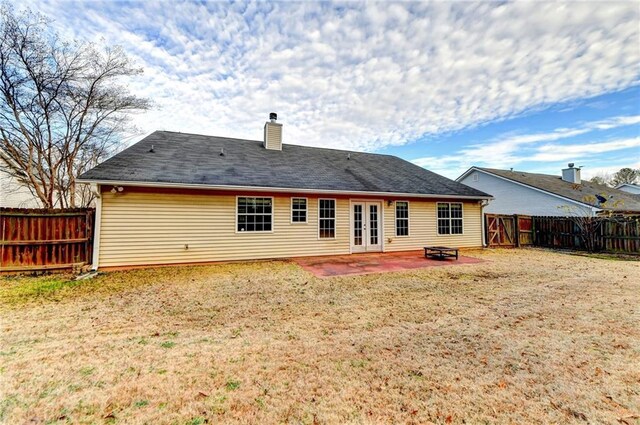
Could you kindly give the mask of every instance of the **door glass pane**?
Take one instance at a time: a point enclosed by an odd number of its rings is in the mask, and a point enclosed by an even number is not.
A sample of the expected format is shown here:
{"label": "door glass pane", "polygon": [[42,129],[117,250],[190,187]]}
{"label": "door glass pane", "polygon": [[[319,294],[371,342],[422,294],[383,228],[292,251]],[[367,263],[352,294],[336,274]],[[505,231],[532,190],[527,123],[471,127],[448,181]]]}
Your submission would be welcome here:
{"label": "door glass pane", "polygon": [[362,246],[363,242],[363,220],[362,216],[363,210],[362,205],[357,204],[352,207],[354,208],[353,212],[354,216],[353,215],[354,225],[354,245],[358,246]]}
{"label": "door glass pane", "polygon": [[374,204],[369,205],[369,223],[370,229],[369,236],[370,234],[369,245],[378,245],[378,206]]}

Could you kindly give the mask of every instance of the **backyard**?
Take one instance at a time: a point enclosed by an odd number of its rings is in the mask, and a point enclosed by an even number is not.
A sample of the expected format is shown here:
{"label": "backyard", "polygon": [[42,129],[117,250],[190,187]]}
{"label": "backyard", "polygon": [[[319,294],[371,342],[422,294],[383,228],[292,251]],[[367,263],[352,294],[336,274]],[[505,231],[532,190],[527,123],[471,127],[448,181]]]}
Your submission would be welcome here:
{"label": "backyard", "polygon": [[0,278],[0,423],[152,423],[185,424],[224,423],[600,423],[632,424],[640,422],[640,262],[550,252],[536,249],[472,251],[464,254],[483,260],[478,263],[358,276],[317,278],[293,262],[279,261],[110,272],[89,280],[68,281],[61,276]]}

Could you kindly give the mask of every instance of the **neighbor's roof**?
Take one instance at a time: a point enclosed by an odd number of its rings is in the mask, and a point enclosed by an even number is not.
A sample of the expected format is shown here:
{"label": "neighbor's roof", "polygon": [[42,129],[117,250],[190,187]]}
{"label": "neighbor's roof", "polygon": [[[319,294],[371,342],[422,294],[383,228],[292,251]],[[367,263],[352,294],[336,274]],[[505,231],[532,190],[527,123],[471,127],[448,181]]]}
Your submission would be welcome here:
{"label": "neighbor's roof", "polygon": [[[472,167],[507,179],[585,204],[602,209],[617,211],[640,211],[640,200],[629,193],[603,185],[584,180],[579,184],[575,184],[562,180],[561,176],[525,172],[477,167]],[[599,195],[607,198],[607,203],[599,204],[595,195]]]}
{"label": "neighbor's roof", "polygon": [[620,189],[622,187],[627,187],[636,188],[640,189],[640,185],[629,183],[623,183],[616,186],[616,189]]}
{"label": "neighbor's roof", "polygon": [[422,195],[438,195],[478,199],[489,198],[487,194],[439,175],[394,156],[283,144],[282,151],[264,149],[262,141],[254,141],[162,131],[156,131],[142,140],[80,176],[79,180],[103,183],[148,183],[182,186],[225,187],[229,186],[319,191],[396,193]]}

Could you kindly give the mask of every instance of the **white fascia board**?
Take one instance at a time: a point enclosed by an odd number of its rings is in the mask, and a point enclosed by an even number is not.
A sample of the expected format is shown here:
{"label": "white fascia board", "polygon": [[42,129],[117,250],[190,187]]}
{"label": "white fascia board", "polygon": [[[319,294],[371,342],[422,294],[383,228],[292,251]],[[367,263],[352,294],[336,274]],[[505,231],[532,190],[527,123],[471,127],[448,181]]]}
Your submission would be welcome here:
{"label": "white fascia board", "polygon": [[624,184],[619,184],[619,185],[615,187],[615,189],[619,189],[623,187],[640,188],[640,185],[633,184],[627,183],[622,183]]}
{"label": "white fascia board", "polygon": [[457,178],[454,180],[457,182],[461,182],[461,180],[465,178],[469,173],[475,170],[481,171],[474,166],[470,167],[470,168]]}

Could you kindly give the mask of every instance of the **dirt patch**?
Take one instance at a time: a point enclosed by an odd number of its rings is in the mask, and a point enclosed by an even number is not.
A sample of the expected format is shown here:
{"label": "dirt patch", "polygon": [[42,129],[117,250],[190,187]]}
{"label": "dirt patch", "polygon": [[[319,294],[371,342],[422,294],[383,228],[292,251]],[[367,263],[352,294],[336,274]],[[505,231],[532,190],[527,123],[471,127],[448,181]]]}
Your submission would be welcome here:
{"label": "dirt patch", "polygon": [[[460,267],[438,267],[380,274],[319,279],[288,261],[114,272],[74,285],[47,282],[40,291],[38,280],[0,280],[1,353],[0,376],[0,422],[13,423],[283,423],[635,423],[640,409],[640,329],[638,315],[640,280],[637,263],[569,256],[540,250],[497,250],[470,254],[485,261]],[[22,284],[33,285],[30,290],[19,292]]]}

